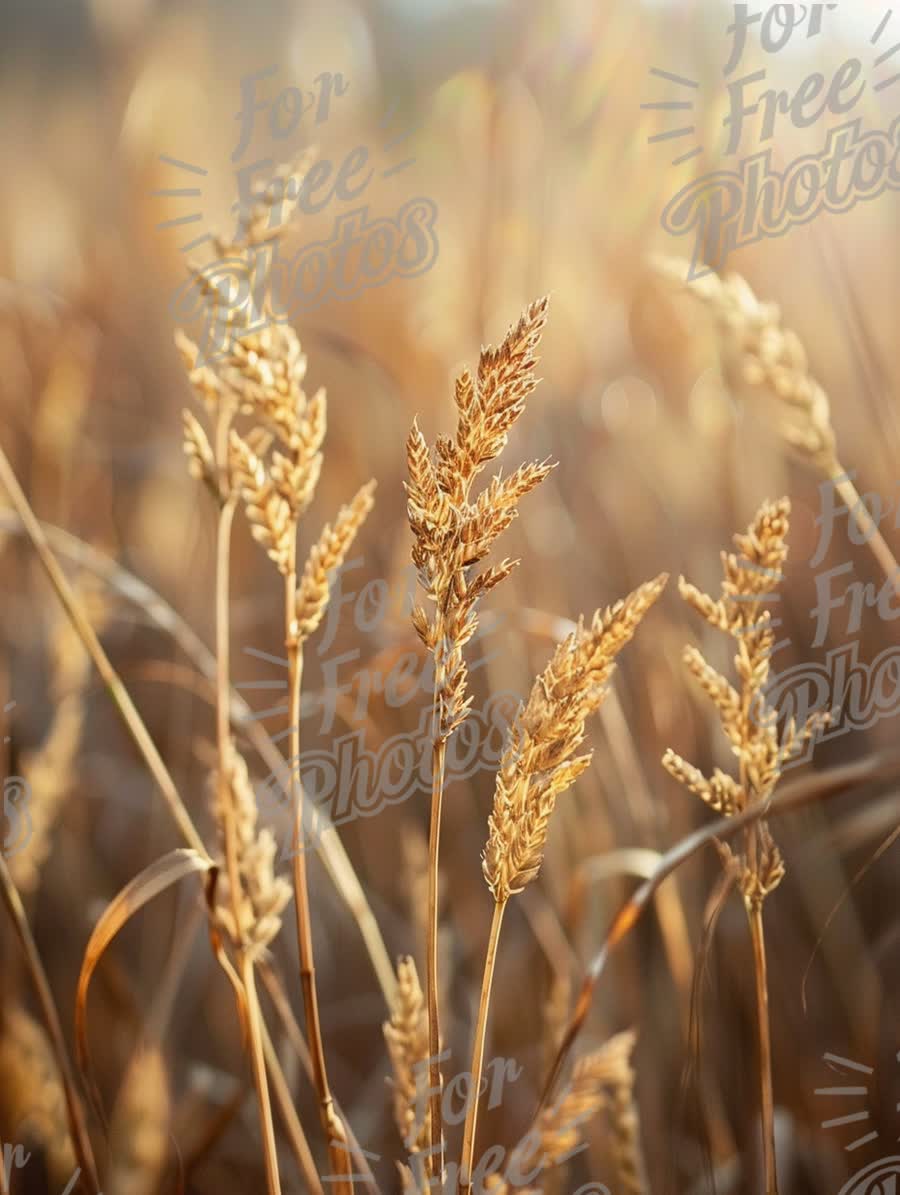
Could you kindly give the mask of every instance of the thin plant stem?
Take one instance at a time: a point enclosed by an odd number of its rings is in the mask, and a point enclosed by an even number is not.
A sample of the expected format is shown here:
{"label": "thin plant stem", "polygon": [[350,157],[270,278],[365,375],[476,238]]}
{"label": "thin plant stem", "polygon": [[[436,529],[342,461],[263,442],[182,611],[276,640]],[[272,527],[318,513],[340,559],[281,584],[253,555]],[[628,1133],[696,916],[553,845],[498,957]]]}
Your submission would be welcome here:
{"label": "thin plant stem", "polygon": [[755,900],[747,907],[753,948],[759,1045],[759,1070],[761,1105],[763,1155],[765,1175],[765,1195],[778,1195],[775,1149],[771,1043],[768,1001],[767,965],[761,901]]}
{"label": "thin plant stem", "polygon": [[432,723],[433,748],[432,753],[432,786],[429,833],[426,987],[429,1052],[430,1131],[429,1174],[443,1181],[444,1167],[444,1141],[442,1117],[442,1076],[440,1064],[441,1042],[438,971],[438,914],[440,831],[445,770],[446,742],[441,732],[440,721],[440,709],[444,676],[443,664],[436,659]]}
{"label": "thin plant stem", "polygon": [[4,857],[0,852],[0,891],[16,933],[38,1001],[56,1061],[64,1094],[69,1131],[80,1166],[94,1191],[99,1192],[99,1179],[84,1116],[58,1015],[49,984],[17,889],[11,877]]}
{"label": "thin plant stem", "polygon": [[241,975],[247,1002],[247,1017],[250,1041],[250,1056],[258,1098],[263,1151],[268,1189],[271,1195],[281,1195],[280,1179],[271,1105],[269,1095],[261,1022],[262,1016],[255,984],[254,965],[251,957],[244,950],[241,960]]}
{"label": "thin plant stem", "polygon": [[[749,919],[754,961],[755,995],[759,1049],[758,1071],[760,1088],[760,1111],[763,1159],[765,1175],[765,1195],[778,1195],[775,1150],[774,1109],[766,960],[762,921],[762,897],[754,893],[749,899],[745,896],[745,905]],[[754,821],[746,831],[747,868],[754,879],[759,874],[759,823]],[[741,721],[744,726],[751,724],[752,691],[745,683],[741,700]],[[740,785],[745,794],[753,791],[746,756],[742,753],[739,758]],[[752,601],[748,620],[749,626],[755,626],[760,616],[761,601]]]}
{"label": "thin plant stem", "polygon": [[226,864],[236,933],[241,923],[240,910],[241,883],[240,878],[234,800],[230,780],[230,654],[228,606],[229,594],[230,540],[237,498],[229,498],[221,508],[218,526],[216,568],[216,710],[217,722],[218,764],[217,790],[224,831]]}
{"label": "thin plant stem", "polygon": [[[312,1065],[308,1049],[285,992],[281,979],[274,971],[270,960],[264,960],[260,963],[259,972],[285,1033],[287,1041],[293,1046],[308,1078],[312,1083]],[[345,1125],[355,1171],[371,1195],[380,1195],[366,1155],[361,1149],[350,1124],[335,1098],[335,1108]]]}
{"label": "thin plant stem", "polygon": [[475,1153],[478,1105],[482,1076],[490,1001],[500,934],[506,901],[495,902],[483,974],[479,1008],[474,1037],[470,1087],[471,1100],[468,1105],[465,1123],[460,1165],[459,1186],[461,1192],[468,1193],[471,1187]]}
{"label": "thin plant stem", "polygon": [[293,1102],[288,1084],[264,1020],[260,1018],[260,1023],[267,1066],[275,1099],[293,1151],[305,1183],[311,1195],[324,1195],[318,1171],[309,1145]]}
{"label": "thin plant stem", "polygon": [[216,562],[216,695],[219,808],[224,828],[226,863],[236,938],[236,949],[246,1005],[250,1059],[256,1089],[267,1184],[269,1195],[281,1195],[276,1145],[260,1024],[261,1014],[255,983],[253,960],[242,938],[241,923],[241,887],[234,794],[231,781],[230,685],[230,621],[229,616],[231,532],[239,494],[230,492],[228,481],[227,448],[231,413],[224,407],[217,422],[217,458],[222,479],[220,489],[224,496],[218,519]]}
{"label": "thin plant stem", "polygon": [[85,648],[88,652],[123,719],[125,725],[155,780],[184,841],[206,860],[210,857],[179,794],[174,782],[125,687],[118,676],[50,548],[42,529],[32,510],[5,454],[0,446],[0,481],[6,489],[56,593]]}
{"label": "thin plant stem", "polygon": [[296,583],[296,548],[292,543],[290,563],[285,581],[286,646],[288,662],[290,748],[289,753],[290,796],[294,819],[292,848],[296,922],[301,981],[308,1043],[311,1057],[314,1086],[318,1097],[320,1119],[328,1147],[330,1163],[334,1176],[344,1176],[335,1186],[337,1195],[352,1195],[352,1169],[345,1128],[335,1109],[328,1080],[317,995],[306,860],[306,847],[303,823],[304,807],[304,791],[299,779],[300,757],[300,705],[303,668],[303,653],[296,626],[294,614]]}

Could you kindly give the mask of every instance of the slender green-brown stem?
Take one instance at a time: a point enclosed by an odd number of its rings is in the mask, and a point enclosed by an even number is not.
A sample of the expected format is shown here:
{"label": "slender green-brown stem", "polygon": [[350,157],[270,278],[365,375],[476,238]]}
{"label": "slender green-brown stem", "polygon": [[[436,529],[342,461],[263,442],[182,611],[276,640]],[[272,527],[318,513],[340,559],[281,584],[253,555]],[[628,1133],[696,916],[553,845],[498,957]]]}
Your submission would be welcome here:
{"label": "slender green-brown stem", "polygon": [[435,669],[433,711],[432,788],[429,833],[426,984],[427,1014],[429,1049],[430,1128],[429,1174],[443,1181],[444,1165],[444,1145],[442,1115],[442,1076],[440,1064],[441,1043],[438,970],[438,913],[440,830],[445,768],[446,742],[441,730],[441,707],[444,670],[441,661],[436,658]]}
{"label": "slender green-brown stem", "polygon": [[847,507],[864,537],[877,561],[897,593],[900,593],[900,567],[893,553],[870,514],[848,474],[840,465],[836,464],[830,479]]}
{"label": "slender green-brown stem", "polygon": [[459,1177],[459,1188],[461,1193],[468,1193],[471,1187],[476,1141],[478,1102],[481,1085],[490,1001],[498,945],[506,901],[495,902],[484,968],[479,1008],[474,1037],[470,1084],[470,1097],[465,1120]]}
{"label": "slender green-brown stem", "polygon": [[0,479],[72,624],[89,654],[121,715],[127,729],[149,768],[185,842],[204,858],[208,858],[208,853],[177,790],[174,782],[127,691],[116,673],[48,544],[42,528],[35,516],[4,452],[0,447]]}
{"label": "slender green-brown stem", "polygon": [[757,1010],[758,1014],[760,1101],[762,1125],[763,1156],[765,1175],[765,1195],[778,1195],[774,1135],[774,1108],[772,1074],[772,1059],[768,1002],[767,965],[761,900],[753,900],[748,907],[748,914],[753,947]]}
{"label": "slender green-brown stem", "polygon": [[303,653],[295,622],[296,570],[295,549],[292,545],[290,563],[285,582],[286,642],[288,663],[290,748],[289,756],[290,793],[294,822],[292,847],[296,921],[300,970],[308,1044],[311,1057],[314,1084],[318,1098],[321,1124],[326,1137],[333,1174],[344,1176],[344,1180],[334,1186],[338,1195],[352,1194],[352,1169],[345,1128],[335,1109],[328,1081],[317,994],[306,861],[306,844],[303,824],[304,792],[300,779],[300,707],[303,664]]}

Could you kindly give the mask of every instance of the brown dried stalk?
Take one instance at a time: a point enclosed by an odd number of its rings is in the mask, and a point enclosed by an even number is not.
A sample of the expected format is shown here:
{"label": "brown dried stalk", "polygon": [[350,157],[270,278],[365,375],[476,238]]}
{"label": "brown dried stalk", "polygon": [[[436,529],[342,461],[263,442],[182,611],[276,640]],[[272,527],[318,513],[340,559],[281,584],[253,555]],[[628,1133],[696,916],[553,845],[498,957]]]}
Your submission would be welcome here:
{"label": "brown dried stalk", "polygon": [[774,395],[777,428],[788,445],[836,487],[878,563],[896,590],[900,594],[900,566],[838,457],[837,445],[827,393],[811,373],[806,350],[796,332],[782,327],[778,304],[760,302],[743,276],[732,273],[720,277],[714,271],[686,281],[690,268],[686,261],[656,257],[653,265],[662,276],[681,284],[706,305],[714,317],[721,342],[725,375],[736,391],[746,387]]}
{"label": "brown dried stalk", "polygon": [[482,350],[476,379],[466,370],[456,380],[457,431],[454,440],[440,435],[431,451],[415,422],[408,437],[408,517],[413,536],[412,557],[422,589],[434,608],[430,614],[419,605],[412,610],[415,629],[434,658],[435,677],[432,716],[432,789],[429,830],[429,873],[426,984],[429,1035],[430,1137],[429,1169],[432,1176],[444,1176],[444,1147],[441,1111],[442,1077],[438,1056],[441,1050],[438,963],[438,887],[441,815],[447,740],[469,714],[464,648],[477,629],[476,601],[507,577],[518,562],[506,559],[473,577],[473,569],[486,557],[496,539],[516,516],[519,500],[545,478],[552,467],[545,461],[524,465],[507,477],[496,476],[475,501],[471,499],[471,486],[480,472],[504,450],[509,431],[524,410],[525,399],[535,386],[536,351],[546,319],[548,301],[545,297],[530,306],[499,347]]}
{"label": "brown dried stalk", "polygon": [[[684,663],[717,709],[722,727],[740,764],[738,780],[716,768],[710,779],[669,748],[661,761],[669,772],[716,811],[730,817],[769,803],[785,763],[796,756],[827,719],[827,714],[814,713],[802,728],[791,717],[779,739],[776,711],[767,704],[766,688],[775,641],[771,612],[763,606],[783,578],[782,570],[787,554],[790,502],[785,498],[775,503],[764,503],[745,534],[734,536],[738,554],[722,553],[724,580],[719,598],[709,597],[681,578],[678,587],[683,598],[713,626],[735,637],[738,646],[735,665],[740,681],[739,691],[711,667],[696,648],[685,648]],[[719,848],[726,866],[735,868],[748,916],[753,945],[760,1060],[760,1082],[766,1195],[778,1195],[774,1145],[774,1123],[765,946],[762,916],[764,898],[778,886],[784,874],[783,860],[763,817],[747,828],[744,851],[736,853],[723,842]]]}
{"label": "brown dried stalk", "polygon": [[[613,607],[596,612],[588,629],[581,623],[557,648],[545,669],[536,679],[527,702],[518,711],[498,770],[488,838],[483,857],[483,872],[495,901],[473,1049],[473,1090],[480,1090],[490,997],[498,942],[504,911],[510,896],[521,891],[539,872],[555,802],[591,763],[592,753],[574,756],[584,739],[586,719],[601,706],[619,652],[632,638],[647,611],[659,597],[668,579],[664,574],[643,585]],[[460,1189],[469,1190],[474,1160],[478,1102],[473,1100],[467,1110],[460,1170]]]}

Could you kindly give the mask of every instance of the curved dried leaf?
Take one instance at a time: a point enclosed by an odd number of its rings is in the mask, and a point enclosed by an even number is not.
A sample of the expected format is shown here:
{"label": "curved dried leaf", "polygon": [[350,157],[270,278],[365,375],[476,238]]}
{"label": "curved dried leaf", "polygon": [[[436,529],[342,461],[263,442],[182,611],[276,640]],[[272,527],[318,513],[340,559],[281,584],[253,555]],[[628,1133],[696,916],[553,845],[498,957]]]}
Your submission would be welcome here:
{"label": "curved dried leaf", "polygon": [[100,1120],[104,1120],[98,1096],[90,1077],[90,1063],[87,1033],[87,1005],[89,984],[103,955],[115,937],[131,918],[156,897],[191,874],[206,874],[215,864],[190,848],[178,848],[150,864],[128,883],[109,904],[98,921],[87,944],[77,984],[75,1015],[75,1043],[78,1062],[87,1079],[91,1097]]}

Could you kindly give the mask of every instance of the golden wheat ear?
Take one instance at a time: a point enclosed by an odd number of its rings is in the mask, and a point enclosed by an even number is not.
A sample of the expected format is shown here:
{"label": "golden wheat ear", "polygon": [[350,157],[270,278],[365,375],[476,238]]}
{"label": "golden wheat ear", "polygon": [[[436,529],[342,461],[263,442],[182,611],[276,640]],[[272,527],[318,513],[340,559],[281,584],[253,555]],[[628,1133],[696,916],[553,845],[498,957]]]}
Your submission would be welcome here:
{"label": "golden wheat ear", "polygon": [[[559,1166],[576,1151],[584,1136],[584,1126],[601,1112],[605,1115],[610,1153],[616,1171],[617,1185],[614,1189],[628,1195],[647,1195],[648,1190],[640,1137],[637,1107],[634,1097],[635,1074],[630,1061],[637,1035],[632,1031],[624,1031],[609,1039],[603,1046],[577,1060],[561,1097],[541,1114],[533,1132],[526,1135],[513,1152],[519,1174]],[[492,1189],[492,1195],[505,1195],[509,1188],[505,1185]]]}
{"label": "golden wheat ear", "polygon": [[413,959],[408,956],[399,959],[397,967],[397,988],[390,1021],[384,1024],[383,1030],[393,1069],[394,1119],[402,1140],[412,1155],[426,1147],[428,1139],[428,1114],[423,1097],[428,1060],[428,1029],[425,999]]}
{"label": "golden wheat ear", "polygon": [[584,738],[586,718],[600,707],[619,652],[631,639],[645,614],[661,595],[669,576],[662,574],[610,608],[596,612],[588,628],[582,624],[560,644],[543,672],[536,679],[527,702],[520,710],[511,730],[496,779],[494,806],[489,821],[489,834],[483,857],[483,872],[496,902],[503,903],[538,875],[555,802],[591,763],[591,753],[572,758]]}
{"label": "golden wheat ear", "polygon": [[722,348],[723,365],[729,382],[735,390],[751,389],[757,392],[767,392],[777,401],[774,410],[777,429],[789,446],[830,478],[842,471],[838,462],[835,436],[827,394],[811,372],[805,348],[796,333],[782,327],[780,310],[776,304],[760,302],[745,279],[734,273],[721,276],[711,271],[698,278],[688,278],[690,267],[686,261],[658,256],[652,263],[657,273],[668,280],[683,286],[707,307],[714,319]]}

